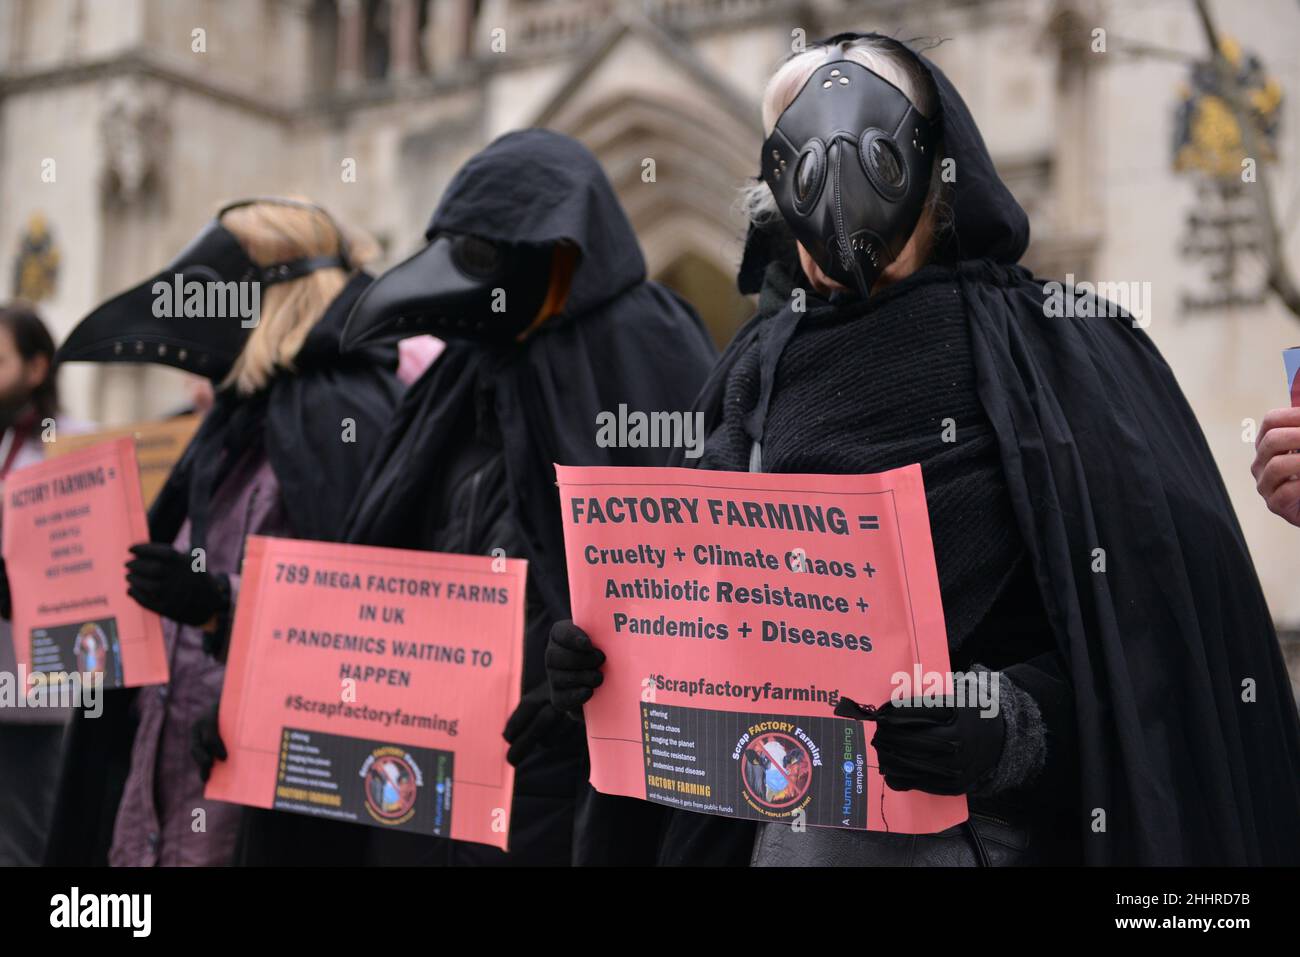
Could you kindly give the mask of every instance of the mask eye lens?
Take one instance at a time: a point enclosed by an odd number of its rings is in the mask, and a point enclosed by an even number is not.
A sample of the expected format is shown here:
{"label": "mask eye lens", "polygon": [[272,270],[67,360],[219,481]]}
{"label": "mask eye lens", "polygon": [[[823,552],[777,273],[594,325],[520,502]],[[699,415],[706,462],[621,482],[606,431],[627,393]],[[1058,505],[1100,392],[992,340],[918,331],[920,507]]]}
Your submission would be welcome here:
{"label": "mask eye lens", "polygon": [[908,176],[897,144],[887,133],[879,129],[872,128],[865,131],[859,143],[859,154],[862,166],[874,188],[886,199],[892,201],[899,201],[906,192]]}
{"label": "mask eye lens", "polygon": [[813,179],[815,171],[813,154],[805,153],[800,160],[796,170],[795,189],[797,198],[801,201],[806,201],[813,189]]}
{"label": "mask eye lens", "polygon": [[465,273],[476,278],[484,278],[492,276],[499,270],[502,255],[496,245],[485,240],[470,236],[459,236],[453,246],[453,256],[455,264]]}
{"label": "mask eye lens", "polygon": [[812,140],[803,148],[796,165],[792,186],[794,203],[797,211],[805,215],[819,196],[824,182],[826,170],[826,157],[824,145],[818,140]]}
{"label": "mask eye lens", "polygon": [[902,185],[902,169],[895,154],[884,145],[884,141],[877,139],[870,146],[871,153],[870,161],[875,167],[884,182],[897,188]]}

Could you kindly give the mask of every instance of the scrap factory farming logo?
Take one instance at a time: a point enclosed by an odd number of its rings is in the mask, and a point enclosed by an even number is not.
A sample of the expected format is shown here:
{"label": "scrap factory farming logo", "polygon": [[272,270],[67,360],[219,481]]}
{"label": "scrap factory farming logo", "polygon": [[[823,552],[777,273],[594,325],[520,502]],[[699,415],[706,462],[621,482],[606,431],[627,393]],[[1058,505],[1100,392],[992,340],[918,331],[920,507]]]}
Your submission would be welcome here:
{"label": "scrap factory farming logo", "polygon": [[795,738],[780,732],[769,732],[752,739],[745,748],[741,768],[741,776],[746,800],[754,809],[767,816],[788,816],[808,804],[813,774],[813,759],[807,748]]}
{"label": "scrap factory farming logo", "polygon": [[412,818],[419,788],[423,783],[422,776],[413,758],[401,748],[385,746],[376,749],[366,760],[361,769],[365,784],[364,788],[366,809],[377,822],[386,825],[402,825]]}

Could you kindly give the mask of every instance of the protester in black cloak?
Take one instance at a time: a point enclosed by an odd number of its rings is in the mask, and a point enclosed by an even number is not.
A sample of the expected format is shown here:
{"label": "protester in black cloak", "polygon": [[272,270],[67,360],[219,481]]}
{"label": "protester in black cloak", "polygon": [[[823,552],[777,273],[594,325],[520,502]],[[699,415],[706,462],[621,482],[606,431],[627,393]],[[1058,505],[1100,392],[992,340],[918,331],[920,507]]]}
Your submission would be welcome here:
{"label": "protester in black cloak", "polygon": [[[47,859],[55,864],[204,865],[231,863],[241,816],[251,811],[201,797],[214,750],[221,754],[215,716],[245,540],[249,533],[337,541],[340,525],[401,391],[395,377],[396,349],[378,346],[341,356],[338,343],[349,311],[372,280],[360,268],[371,252],[348,241],[327,213],[305,201],[259,198],[229,206],[159,275],[102,305],[75,329],[58,353],[60,360],[112,361],[130,358],[174,365],[221,381],[211,410],[149,510],[150,542],[133,546],[124,587],[141,605],[162,615],[171,676],[168,685],[109,692],[102,717],[74,719]],[[219,279],[259,298],[247,315],[155,317],[156,290],[171,288],[176,274],[185,282]],[[193,827],[197,808],[204,810],[204,828]]]}
{"label": "protester in black cloak", "polygon": [[[691,306],[647,277],[640,247],[610,183],[593,155],[575,140],[540,128],[504,135],[470,160],[451,181],[425,233],[429,245],[382,276],[353,312],[345,345],[428,331],[449,341],[447,349],[405,396],[345,527],[348,542],[458,553],[521,556],[529,561],[522,702],[504,729],[516,775],[508,853],[481,845],[353,826],[369,840],[361,859],[370,864],[569,864],[575,796],[586,786],[584,730],[551,707],[542,658],[551,623],[569,615],[567,576],[554,465],[664,465],[667,448],[606,447],[598,443],[597,415],[618,410],[683,412],[689,408],[717,355]],[[282,814],[242,842],[247,861],[292,864],[314,858],[313,848],[345,826]]]}
{"label": "protester in black cloak", "polygon": [[[842,702],[836,713],[876,722],[873,743],[887,788],[968,795],[973,819],[938,836],[761,826],[674,812],[660,820],[659,860],[682,863],[721,856],[763,864],[1271,864],[1300,861],[1300,731],[1274,629],[1237,521],[1202,434],[1168,367],[1144,332],[1111,304],[1081,297],[1067,319],[1061,287],[1037,280],[1017,264],[1028,243],[1028,219],[1001,182],[965,103],[937,66],[886,37],[852,34],[835,37],[788,62],[768,84],[761,186],[780,216],[757,217],[741,268],[741,289],[760,292],[759,312],[729,347],[700,397],[710,432],[701,467],[799,473],[863,473],[922,463],[953,669],[998,672],[999,713],[985,720],[972,708]],[[570,712],[591,696],[601,655],[572,623],[561,622],[553,632],[547,660],[555,707]]]}

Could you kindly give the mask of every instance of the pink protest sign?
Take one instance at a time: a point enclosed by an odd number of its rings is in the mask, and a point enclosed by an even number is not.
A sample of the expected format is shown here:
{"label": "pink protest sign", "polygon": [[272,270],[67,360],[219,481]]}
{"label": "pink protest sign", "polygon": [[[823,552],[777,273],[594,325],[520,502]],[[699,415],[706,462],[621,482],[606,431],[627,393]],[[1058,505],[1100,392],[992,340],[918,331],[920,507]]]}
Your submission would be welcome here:
{"label": "pink protest sign", "polygon": [[17,661],[31,671],[59,677],[72,672],[101,674],[106,688],[133,687],[167,682],[168,666],[160,619],[126,595],[125,563],[130,557],[129,546],[149,539],[133,437],[108,440],[10,473],[4,488],[3,552],[13,599],[13,635]]}
{"label": "pink protest sign", "polygon": [[514,779],[501,730],[521,697],[525,597],[526,561],[251,536],[248,541],[219,715],[220,732],[230,758],[216,763],[205,792],[207,798],[507,848]]}
{"label": "pink protest sign", "polygon": [[685,469],[558,467],[573,617],[607,656],[603,683],[585,707],[593,787],[605,793],[641,798],[693,811],[764,821],[788,821],[800,814],[807,825],[917,833],[934,833],[967,819],[966,799],[886,789],[869,743],[872,727],[832,714],[840,695],[879,705],[889,699],[896,676],[949,672],[946,635],[920,466],[858,476],[754,474]]}

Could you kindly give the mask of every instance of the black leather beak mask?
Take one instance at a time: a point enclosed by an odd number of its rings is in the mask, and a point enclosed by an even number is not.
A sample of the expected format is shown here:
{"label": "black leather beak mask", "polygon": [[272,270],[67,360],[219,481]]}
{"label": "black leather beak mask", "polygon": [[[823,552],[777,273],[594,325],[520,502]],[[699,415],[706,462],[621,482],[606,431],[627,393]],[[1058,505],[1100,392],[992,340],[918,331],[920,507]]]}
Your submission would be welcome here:
{"label": "black leather beak mask", "polygon": [[813,74],[777,122],[762,151],[762,177],[772,191],[785,222],[827,276],[866,295],[879,275],[901,252],[919,221],[929,188],[936,138],[935,129],[900,90],[862,65],[848,59],[826,63]]}
{"label": "black leather beak mask", "polygon": [[272,202],[295,206],[309,205],[289,200],[248,200],[226,207],[158,274],[104,303],[82,319],[55,353],[55,362],[80,361],[107,362],[150,362],[172,366],[219,381],[226,376],[260,318],[261,295],[268,286],[298,278],[321,268],[349,268],[345,256],[310,257],[259,267],[250,259],[234,234],[220,224],[220,216],[233,207],[254,202]]}
{"label": "black leather beak mask", "polygon": [[561,246],[498,243],[465,234],[435,233],[423,249],[383,274],[366,290],[353,309],[343,336],[343,349],[425,333],[441,337],[505,343],[518,339],[538,321],[551,291]]}

